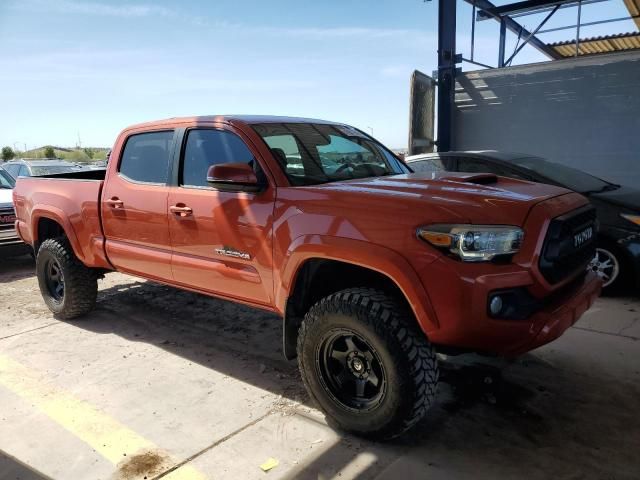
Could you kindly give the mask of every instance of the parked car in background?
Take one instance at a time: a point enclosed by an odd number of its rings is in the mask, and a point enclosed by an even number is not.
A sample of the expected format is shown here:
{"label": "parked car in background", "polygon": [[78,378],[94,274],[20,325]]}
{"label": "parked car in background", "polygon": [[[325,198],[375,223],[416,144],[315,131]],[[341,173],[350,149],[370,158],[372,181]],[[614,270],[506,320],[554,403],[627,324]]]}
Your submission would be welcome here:
{"label": "parked car in background", "polygon": [[485,172],[507,177],[561,186],[573,190],[586,196],[596,208],[600,224],[596,254],[589,268],[597,272],[603,280],[604,291],[609,293],[620,290],[626,286],[633,285],[640,291],[640,190],[607,182],[580,170],[524,154],[489,151],[467,152],[458,151],[426,154],[407,157],[405,161],[415,172]]}
{"label": "parked car in background", "polygon": [[14,178],[22,177],[41,176],[74,172],[82,170],[82,167],[67,161],[55,159],[40,160],[34,159],[21,159],[8,162],[2,165],[8,173]]}
{"label": "parked car in background", "polygon": [[19,237],[15,229],[15,223],[16,217],[12,197],[13,188],[15,187],[15,180],[0,165],[0,250],[4,251],[8,247],[23,246],[25,249],[28,248]]}

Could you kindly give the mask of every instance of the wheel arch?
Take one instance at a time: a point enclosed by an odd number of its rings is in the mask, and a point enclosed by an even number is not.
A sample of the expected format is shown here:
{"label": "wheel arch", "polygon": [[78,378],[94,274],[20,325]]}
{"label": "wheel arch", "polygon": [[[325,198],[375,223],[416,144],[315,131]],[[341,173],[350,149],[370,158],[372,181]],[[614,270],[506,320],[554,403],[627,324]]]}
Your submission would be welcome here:
{"label": "wheel arch", "polygon": [[33,210],[31,215],[32,221],[31,227],[33,246],[36,255],[41,243],[50,238],[55,238],[64,235],[68,240],[72,248],[74,253],[79,260],[83,261],[83,252],[74,230],[71,224],[62,211],[55,207],[49,206],[45,208],[40,208],[36,206]]}
{"label": "wheel arch", "polygon": [[303,316],[309,308],[321,298],[346,288],[357,287],[371,287],[385,291],[402,301],[413,314],[420,328],[425,334],[438,328],[438,322],[430,300],[418,276],[406,259],[390,249],[366,242],[335,237],[323,237],[315,235],[309,238],[301,237],[293,242],[282,263],[280,286],[276,292],[276,306],[283,316],[283,352],[288,360],[296,357],[295,348],[298,332]]}

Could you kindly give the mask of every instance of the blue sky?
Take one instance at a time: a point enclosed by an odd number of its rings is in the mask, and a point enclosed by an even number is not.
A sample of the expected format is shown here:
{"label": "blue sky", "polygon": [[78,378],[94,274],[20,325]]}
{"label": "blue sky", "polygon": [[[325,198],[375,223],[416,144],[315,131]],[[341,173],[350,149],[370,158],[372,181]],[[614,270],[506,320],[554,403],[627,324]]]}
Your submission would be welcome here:
{"label": "blue sky", "polygon": [[[407,146],[409,76],[415,68],[430,74],[436,65],[437,33],[437,1],[408,0],[258,1],[239,0],[181,1],[0,0],[0,145],[31,148],[45,144],[74,146],[79,135],[84,146],[111,146],[119,131],[131,123],[174,116],[227,113],[252,113],[308,116],[350,123],[373,134],[392,148]],[[476,60],[496,65],[498,23],[488,20],[477,25]],[[583,6],[583,22],[628,15],[621,0],[614,0]],[[469,55],[470,7],[459,1],[458,51]],[[583,36],[636,30],[631,20],[598,27],[583,28]],[[575,19],[576,9],[565,9],[544,28],[571,24]],[[545,60],[538,52],[526,46],[514,64]],[[547,41],[570,39],[575,32],[568,30],[542,36]],[[533,30],[540,15],[517,19]],[[507,51],[512,51],[515,37],[511,37]]]}

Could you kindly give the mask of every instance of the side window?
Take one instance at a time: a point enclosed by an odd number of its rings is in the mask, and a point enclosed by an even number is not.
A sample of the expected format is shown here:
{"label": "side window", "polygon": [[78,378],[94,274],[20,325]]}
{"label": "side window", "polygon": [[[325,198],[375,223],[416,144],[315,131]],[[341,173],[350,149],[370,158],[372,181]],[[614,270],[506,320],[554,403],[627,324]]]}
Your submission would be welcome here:
{"label": "side window", "polygon": [[257,168],[253,155],[242,139],[235,134],[227,131],[210,129],[195,129],[188,132],[183,158],[182,165],[180,184],[186,186],[209,186],[206,180],[208,169],[213,165],[229,163],[244,163],[251,164]]}
{"label": "side window", "polygon": [[447,170],[445,166],[440,158],[426,158],[422,159],[408,163],[408,164],[415,172],[426,173],[435,173],[442,172]]}
{"label": "side window", "polygon": [[263,137],[276,159],[288,174],[304,175],[304,168],[300,151],[297,142],[292,134],[284,134],[280,135],[276,135]]}
{"label": "side window", "polygon": [[458,159],[458,166],[457,170],[460,172],[469,173],[491,173],[498,174],[494,165],[473,159],[469,158],[462,158],[464,157]]}
{"label": "side window", "polygon": [[29,177],[30,175],[30,173],[28,169],[25,165],[22,165],[19,170],[18,175],[20,177]]}
{"label": "side window", "polygon": [[12,177],[17,178],[17,173],[19,169],[19,165],[15,164],[10,164],[12,165],[7,165],[4,167],[5,169]]}
{"label": "side window", "polygon": [[490,162],[484,162],[468,158],[459,158],[458,165],[458,171],[468,173],[492,173],[496,175],[523,180],[529,180],[529,179],[515,171],[507,167]]}
{"label": "side window", "polygon": [[168,178],[169,158],[171,143],[174,134],[173,131],[163,131],[138,134],[133,135],[128,138],[122,156],[119,167],[119,171],[122,175],[131,180],[141,182],[159,184],[165,184]]}

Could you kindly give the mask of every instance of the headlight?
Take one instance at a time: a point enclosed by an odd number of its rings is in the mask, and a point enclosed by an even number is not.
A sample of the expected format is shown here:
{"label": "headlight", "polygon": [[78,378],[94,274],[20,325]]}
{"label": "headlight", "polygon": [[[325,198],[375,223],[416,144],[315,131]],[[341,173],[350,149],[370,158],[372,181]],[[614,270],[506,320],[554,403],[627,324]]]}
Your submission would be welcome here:
{"label": "headlight", "polygon": [[621,213],[621,217],[622,217],[637,225],[638,226],[640,226],[640,215],[622,214]]}
{"label": "headlight", "polygon": [[514,254],[519,250],[524,236],[522,229],[512,226],[468,225],[433,225],[419,228],[417,232],[418,236],[436,247],[447,250],[459,256],[463,261],[474,262],[489,261],[497,256]]}

